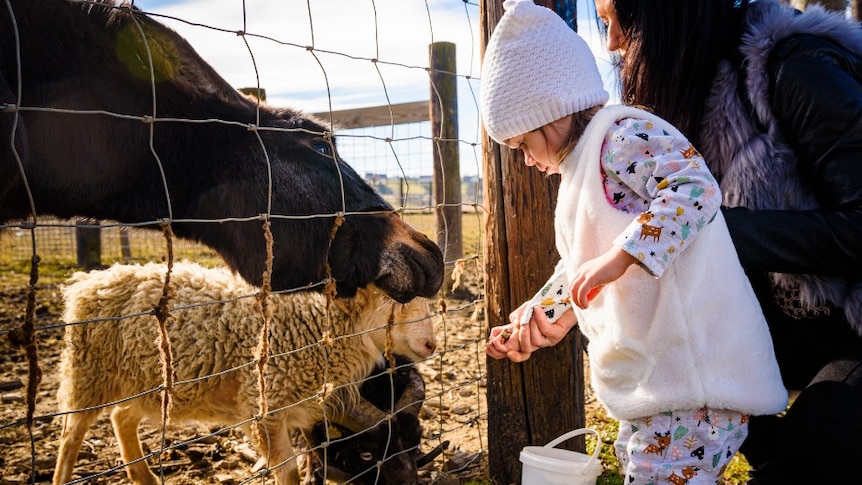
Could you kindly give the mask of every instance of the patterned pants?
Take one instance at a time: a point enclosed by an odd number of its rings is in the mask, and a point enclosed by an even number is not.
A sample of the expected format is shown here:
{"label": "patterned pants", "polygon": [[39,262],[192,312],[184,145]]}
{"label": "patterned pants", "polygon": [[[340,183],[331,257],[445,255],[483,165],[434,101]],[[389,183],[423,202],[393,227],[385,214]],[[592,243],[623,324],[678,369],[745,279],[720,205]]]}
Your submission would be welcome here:
{"label": "patterned pants", "polygon": [[703,408],[695,411],[675,411],[629,421],[623,419],[619,424],[619,434],[614,446],[625,485],[654,485],[665,484],[714,485],[720,482],[726,467],[748,434],[748,415],[733,411]]}

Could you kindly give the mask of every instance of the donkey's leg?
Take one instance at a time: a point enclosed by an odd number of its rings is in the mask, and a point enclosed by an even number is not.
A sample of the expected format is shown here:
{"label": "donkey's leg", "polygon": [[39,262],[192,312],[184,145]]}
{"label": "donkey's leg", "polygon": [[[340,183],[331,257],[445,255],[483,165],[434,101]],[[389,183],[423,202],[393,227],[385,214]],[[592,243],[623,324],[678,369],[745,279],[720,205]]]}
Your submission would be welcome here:
{"label": "donkey's leg", "polygon": [[77,456],[86,433],[102,411],[101,409],[91,410],[71,413],[65,416],[65,423],[61,438],[56,465],[53,478],[53,485],[61,485],[71,480],[72,475]]}
{"label": "donkey's leg", "polygon": [[[143,452],[138,433],[138,426],[142,417],[134,406],[127,403],[116,406],[111,415],[111,419],[123,461],[127,464],[142,457]],[[141,485],[158,485],[160,482],[156,476],[149,468],[146,460],[142,460],[127,466],[126,471],[129,478],[133,483]]]}

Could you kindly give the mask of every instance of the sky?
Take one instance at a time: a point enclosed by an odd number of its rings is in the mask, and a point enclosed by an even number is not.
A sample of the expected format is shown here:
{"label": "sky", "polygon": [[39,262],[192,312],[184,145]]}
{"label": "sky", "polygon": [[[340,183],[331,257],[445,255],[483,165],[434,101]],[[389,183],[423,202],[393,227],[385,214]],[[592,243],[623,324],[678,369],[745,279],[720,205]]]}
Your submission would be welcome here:
{"label": "sky", "polygon": [[[455,43],[457,55],[459,128],[462,176],[477,175],[482,161],[476,162],[475,144],[481,149],[480,126],[477,103],[481,86],[480,69],[479,9],[477,0],[203,0],[135,0],[134,4],[179,33],[232,85],[238,88],[259,86],[265,89],[268,105],[288,106],[312,113],[427,100],[431,94],[427,70],[430,43],[442,41]],[[609,63],[594,23],[594,6],[591,0],[578,0],[579,32],[593,47],[603,75],[609,75]],[[358,166],[345,156],[358,171],[404,171],[405,167],[385,168]],[[427,175],[431,170],[430,164],[425,168],[409,168],[408,175]],[[339,140],[340,152],[345,155],[344,144]],[[612,92],[613,84],[607,81],[607,89]],[[246,36],[237,35],[238,30],[246,32]]]}

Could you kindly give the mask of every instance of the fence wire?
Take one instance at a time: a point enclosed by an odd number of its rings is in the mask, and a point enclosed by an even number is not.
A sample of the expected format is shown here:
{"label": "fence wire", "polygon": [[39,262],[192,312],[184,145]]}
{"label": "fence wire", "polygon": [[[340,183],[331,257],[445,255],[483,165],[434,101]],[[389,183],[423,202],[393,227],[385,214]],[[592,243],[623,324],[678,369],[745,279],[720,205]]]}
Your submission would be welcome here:
{"label": "fence wire", "polygon": [[[161,116],[151,46],[147,45],[153,111],[145,113],[75,110],[50,106],[30,106],[22,99],[2,109],[7,114],[40,113],[45,116],[105,117],[138,121],[149,127],[153,169],[160,172],[169,211],[164,217],[133,223],[91,219],[69,220],[40,215],[0,225],[0,444],[0,484],[50,483],[69,416],[98,415],[86,432],[74,464],[73,483],[124,484],[130,465],[145,463],[165,484],[218,483],[269,483],[296,460],[307,472],[315,466],[309,448],[299,434],[289,436],[296,450],[278,463],[272,419],[315,409],[329,416],[331,398],[356,390],[368,377],[334,386],[330,378],[344,364],[327,353],[340,339],[361,339],[376,330],[387,335],[384,356],[393,357],[393,319],[360,331],[325,335],[316,341],[288,349],[274,332],[282,322],[273,321],[275,298],[290,298],[310,287],[323,287],[328,299],[323,318],[334,318],[332,282],[326,279],[279,291],[269,287],[273,246],[268,224],[275,219],[328,218],[337,221],[346,214],[290,215],[271,211],[242,220],[261,220],[269,255],[262,286],[239,291],[234,298],[204,298],[194,305],[177,305],[177,289],[170,281],[174,265],[186,260],[217,269],[227,265],[211,247],[173,236],[172,225],[182,223],[223,225],[239,220],[235,217],[186,220],[173,218],[173,197],[152,136],[162,123],[237,125],[255,135],[269,164],[270,155],[260,135],[267,132],[291,133],[302,129],[248,125],[229,119],[201,119]],[[264,46],[302,53],[310,63],[291,75],[317,80],[327,110],[338,109],[345,90],[357,95],[370,90],[378,104],[403,102],[394,81],[404,71],[423,78],[422,95],[429,93],[427,51],[413,58],[401,58],[395,48],[401,40],[383,27],[388,10],[419,6],[420,17],[400,19],[408,35],[420,37],[429,45],[449,33],[455,19],[468,45],[458,44],[459,56],[469,58],[467,73],[457,73],[461,107],[478,114],[473,69],[478,55],[477,4],[465,1],[441,7],[439,1],[367,1],[361,26],[374,40],[371,52],[356,48],[349,34],[332,44],[328,21],[341,2],[307,1],[302,15],[277,18],[283,32],[304,31],[304,41],[255,31],[268,3],[207,4],[207,21],[169,9],[148,11],[148,3],[116,5],[117,10],[137,8],[154,20],[203,30],[226,45],[239,39],[247,53],[241,78],[269,91],[270,103],[303,99],[308,93],[273,90],[260,79],[277,62]],[[406,453],[425,453],[436,448],[445,450],[419,471],[419,483],[451,483],[452,479],[485,478],[486,423],[482,255],[483,206],[481,197],[479,124],[477,115],[462,121],[462,131],[474,133],[456,141],[461,149],[461,167],[471,174],[461,177],[464,254],[443,253],[449,281],[427,315],[437,339],[436,353],[416,363],[427,389],[418,416],[423,429],[420,441],[402,450],[388,450],[384,462]],[[388,126],[320,133],[323,137],[344,137],[338,151],[406,221],[436,241],[441,230],[434,216],[443,205],[434,199],[432,147],[441,141],[428,122],[400,125],[393,120]],[[63,322],[60,290],[77,267],[80,251],[78,232],[87,229],[100,232],[100,265],[164,263],[166,270],[160,295],[137,312],[118,314],[115,319],[91,318]],[[82,409],[61,410],[57,390],[69,376],[60,374],[59,363],[73,332],[102,325],[119,328],[119,341],[90,341],[73,351],[94,355],[115,352],[134,371],[121,379],[135,379],[138,373],[159,373],[159,384]],[[201,335],[219,346],[218,356],[236,356],[236,365],[188,376],[176,372],[196,363],[206,351],[171,345],[183,341],[182,330],[171,323],[184,312],[238,305],[241,300],[256,302],[233,323],[254,335],[228,349],[228,336]],[[204,403],[176,402],[186,390],[250,374],[258,380],[256,394],[230,396],[237,402],[254,398],[254,406],[237,406],[230,420],[209,420]],[[120,410],[154,399],[161,403],[157,419],[146,421],[136,430],[143,444],[143,457],[124,464],[112,424],[122,422]],[[323,382],[318,391],[289,402],[270,400],[276,387],[302,373],[284,366],[296,354],[317,355],[316,364],[301,369]],[[155,368],[143,354],[122,354],[126,344],[140,339],[133,322],[150,319],[153,336],[146,347],[160,356]],[[350,60],[353,71],[372,71],[377,83],[367,86],[367,78],[356,75],[356,86],[333,59]],[[191,422],[172,422],[171,415],[185,406],[201,406]],[[94,375],[92,382],[74,383],[91,390],[112,382],[112,376]],[[57,1],[57,7],[97,8],[99,1]],[[366,481],[385,468],[377,462],[358,472]],[[143,39],[148,31],[136,20],[133,27]],[[318,450],[339,442],[333,435]],[[29,200],[34,213],[40,200]],[[9,0],[1,8],[14,11]],[[266,192],[275,190],[270,177]],[[241,69],[230,63],[224,70]]]}

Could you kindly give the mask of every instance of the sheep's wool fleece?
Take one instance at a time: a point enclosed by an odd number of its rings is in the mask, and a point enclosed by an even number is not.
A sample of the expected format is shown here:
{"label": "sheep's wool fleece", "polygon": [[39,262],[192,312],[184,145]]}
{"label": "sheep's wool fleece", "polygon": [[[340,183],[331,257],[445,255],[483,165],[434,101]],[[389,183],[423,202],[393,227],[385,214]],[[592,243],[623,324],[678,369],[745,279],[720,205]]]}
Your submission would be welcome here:
{"label": "sheep's wool fleece", "polygon": [[[196,382],[177,385],[172,392],[171,418],[229,424],[258,414],[258,376],[251,362],[255,362],[263,320],[258,296],[259,290],[223,268],[212,269],[189,263],[177,262],[170,273],[175,293],[170,300],[171,316],[166,323],[172,349],[175,382],[201,378]],[[112,401],[158,387],[162,382],[157,319],[150,313],[161,296],[167,265],[153,263],[144,265],[115,265],[104,271],[74,274],[63,290],[66,307],[63,319],[69,323],[102,318],[106,320],[66,327],[65,347],[61,363],[60,403],[73,409]],[[336,386],[359,380],[369,372],[380,353],[371,342],[370,333],[356,327],[355,321],[386,323],[386,313],[378,319],[365,316],[366,298],[340,299],[341,305],[328,305],[325,295],[308,292],[271,296],[267,307],[272,313],[268,343],[270,355],[266,369],[267,398],[272,409],[309,399],[323,389],[324,377],[320,363],[328,362],[326,382]],[[291,406],[290,416],[295,427],[309,427],[323,416],[318,400],[310,400],[307,405]],[[161,393],[151,393],[132,402],[146,412],[158,417]],[[321,339],[361,332],[356,337],[333,339],[330,346],[316,345]],[[140,315],[118,320],[117,316]]]}
{"label": "sheep's wool fleece", "polygon": [[[638,265],[632,265],[621,278],[604,287],[586,310],[574,308],[581,329],[588,338],[592,385],[598,398],[615,419],[634,419],[673,410],[695,410],[705,406],[757,415],[777,413],[785,407],[788,395],[782,383],[767,325],[752,288],[738,260],[721,212],[677,257],[660,278],[655,278]],[[555,220],[557,246],[571,282],[579,264],[603,254],[632,219],[632,214],[614,209],[606,200],[600,167],[601,150],[606,133],[617,120],[630,117],[651,121],[676,136],[683,137],[675,128],[657,116],[632,107],[612,106],[601,109],[589,124],[576,148],[561,164],[561,182]]]}
{"label": "sheep's wool fleece", "polygon": [[569,115],[607,102],[609,96],[603,85],[594,57],[585,41],[552,10],[534,4],[532,0],[506,0],[503,5],[505,12],[495,29],[485,51],[481,72],[481,113],[488,135],[498,143],[528,132]]}

